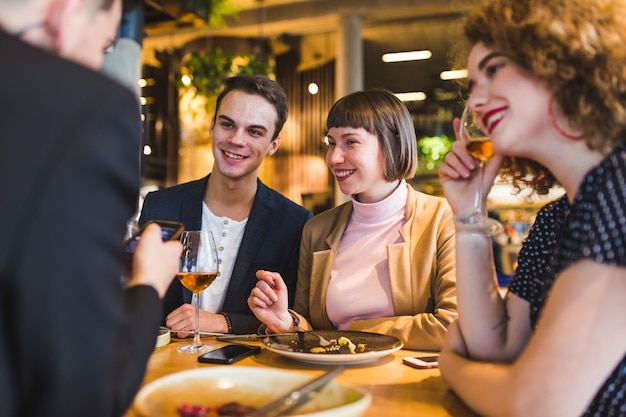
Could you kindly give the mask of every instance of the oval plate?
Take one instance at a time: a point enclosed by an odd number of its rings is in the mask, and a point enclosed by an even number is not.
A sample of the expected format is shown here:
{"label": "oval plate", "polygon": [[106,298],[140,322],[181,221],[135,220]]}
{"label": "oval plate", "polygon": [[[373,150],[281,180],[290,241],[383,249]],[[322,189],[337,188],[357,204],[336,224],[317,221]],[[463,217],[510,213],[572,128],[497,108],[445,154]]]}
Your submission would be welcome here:
{"label": "oval plate", "polygon": [[[260,407],[287,393],[291,390],[311,380],[310,376],[291,371],[255,367],[235,366],[206,367],[174,373],[155,380],[147,384],[138,392],[133,405],[133,410],[139,417],[178,417],[177,409],[184,404],[202,406],[213,406],[234,401],[254,407]],[[360,417],[371,403],[372,395],[362,388],[345,385],[335,381],[331,381],[306,403],[289,415],[296,415],[300,417]]]}
{"label": "oval plate", "polygon": [[[278,335],[265,337],[262,342],[266,349],[287,357],[301,361],[319,364],[356,364],[375,360],[399,350],[403,347],[403,343],[395,337],[381,334],[355,331],[323,330],[315,330],[287,335]],[[321,353],[311,353],[309,349],[322,346],[322,340],[333,341],[341,337],[345,337],[351,340],[355,345],[364,344],[364,352],[348,353],[327,352]]]}

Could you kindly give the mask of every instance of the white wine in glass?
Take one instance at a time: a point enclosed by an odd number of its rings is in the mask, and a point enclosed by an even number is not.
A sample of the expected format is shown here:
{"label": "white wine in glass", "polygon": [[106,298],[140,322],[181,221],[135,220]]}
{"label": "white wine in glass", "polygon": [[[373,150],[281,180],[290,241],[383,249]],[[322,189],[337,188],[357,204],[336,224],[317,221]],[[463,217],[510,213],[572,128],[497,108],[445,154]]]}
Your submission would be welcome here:
{"label": "white wine in glass", "polygon": [[494,155],[491,139],[484,133],[477,122],[475,112],[466,107],[463,112],[459,130],[459,138],[467,143],[466,147],[471,155],[479,161],[478,173],[479,179],[474,200],[474,211],[468,215],[461,216],[457,216],[457,222],[463,225],[464,228],[492,235],[502,232],[504,228],[502,224],[486,215],[485,200],[483,193],[483,176],[484,168],[487,163]]}
{"label": "white wine in glass", "polygon": [[181,236],[181,241],[183,245],[183,251],[181,257],[179,271],[176,276],[184,286],[192,292],[192,302],[195,311],[194,338],[192,343],[178,348],[177,351],[184,353],[202,353],[207,351],[210,347],[202,343],[199,334],[199,297],[200,293],[211,285],[217,277],[219,272],[219,266],[217,250],[213,236],[210,231],[184,231]]}

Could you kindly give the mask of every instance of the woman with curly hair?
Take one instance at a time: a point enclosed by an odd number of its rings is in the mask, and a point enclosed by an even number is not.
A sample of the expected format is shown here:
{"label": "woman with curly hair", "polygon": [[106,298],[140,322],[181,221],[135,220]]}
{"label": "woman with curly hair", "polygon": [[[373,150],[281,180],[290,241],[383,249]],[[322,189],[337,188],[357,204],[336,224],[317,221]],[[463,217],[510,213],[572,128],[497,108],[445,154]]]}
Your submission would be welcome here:
{"label": "woman with curly hair", "polygon": [[[549,181],[551,175],[566,189],[566,196],[542,209],[521,252],[518,270],[505,298],[499,296],[493,267],[490,236],[466,230],[457,222],[456,239],[459,320],[450,326],[439,363],[444,380],[472,408],[482,415],[525,416],[626,416],[626,208],[626,0],[485,0],[467,12],[464,29],[471,50],[468,56],[469,94],[467,106],[474,110],[492,140],[496,155],[486,167],[482,188],[488,189],[507,156],[524,168],[512,170],[515,176],[539,183],[542,176]],[[439,173],[445,193],[457,217],[472,211],[477,165],[460,141],[454,145]],[[548,169],[547,173],[525,163],[532,160]]]}

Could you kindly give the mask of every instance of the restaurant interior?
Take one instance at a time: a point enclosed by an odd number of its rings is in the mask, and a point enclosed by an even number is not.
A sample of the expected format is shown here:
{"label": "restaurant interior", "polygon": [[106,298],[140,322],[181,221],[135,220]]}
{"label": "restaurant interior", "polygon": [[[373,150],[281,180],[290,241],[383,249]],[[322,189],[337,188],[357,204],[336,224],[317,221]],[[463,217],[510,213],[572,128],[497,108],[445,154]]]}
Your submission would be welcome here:
{"label": "restaurant interior", "polygon": [[[210,171],[212,164],[209,129],[214,101],[226,76],[242,72],[265,73],[279,82],[287,94],[290,110],[288,120],[282,132],[279,151],[262,164],[260,178],[264,183],[317,213],[333,206],[344,200],[325,164],[324,128],[327,111],[336,99],[349,92],[367,88],[385,88],[400,96],[411,112],[418,140],[419,168],[412,182],[415,188],[428,194],[442,195],[436,171],[454,138],[451,121],[462,113],[463,75],[451,71],[464,69],[453,64],[460,42],[460,21],[466,1],[453,0],[145,0],[139,93],[142,106],[144,145],[142,167],[144,192],[203,177]],[[501,238],[503,274],[512,274],[517,252],[539,206],[557,196],[559,192],[539,199],[517,194],[505,182],[497,182],[489,196],[489,208],[505,224],[507,233]],[[417,51],[417,58],[395,61],[390,54]]]}

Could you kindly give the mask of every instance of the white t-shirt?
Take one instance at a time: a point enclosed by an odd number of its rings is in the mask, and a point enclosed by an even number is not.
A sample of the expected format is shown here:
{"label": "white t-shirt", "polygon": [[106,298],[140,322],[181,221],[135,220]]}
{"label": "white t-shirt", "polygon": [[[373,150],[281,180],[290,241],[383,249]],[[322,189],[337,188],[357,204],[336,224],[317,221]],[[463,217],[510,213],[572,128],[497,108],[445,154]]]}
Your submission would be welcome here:
{"label": "white t-shirt", "polygon": [[218,276],[214,282],[200,294],[199,305],[202,310],[214,313],[220,312],[222,309],[226,293],[231,277],[237,255],[248,219],[247,218],[242,221],[236,221],[226,217],[219,217],[212,213],[203,201],[202,214],[202,230],[209,230],[213,233],[218,252],[219,271]]}

